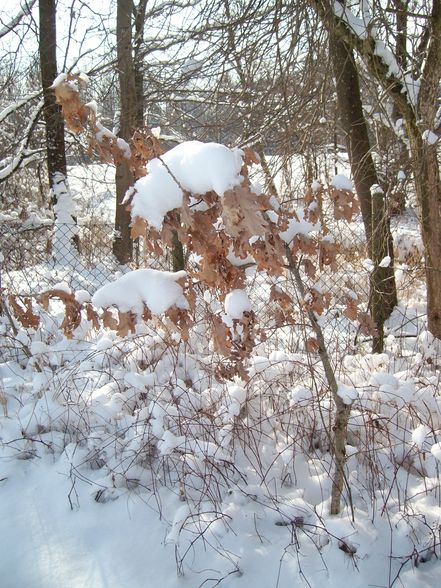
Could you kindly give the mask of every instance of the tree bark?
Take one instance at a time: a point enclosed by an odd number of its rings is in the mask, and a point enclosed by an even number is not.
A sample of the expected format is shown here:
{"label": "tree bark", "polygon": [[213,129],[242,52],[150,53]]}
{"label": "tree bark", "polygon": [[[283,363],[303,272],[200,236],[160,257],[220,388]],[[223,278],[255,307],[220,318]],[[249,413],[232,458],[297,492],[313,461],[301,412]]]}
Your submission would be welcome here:
{"label": "tree bark", "polygon": [[[117,59],[121,109],[119,131],[119,137],[128,142],[136,127],[136,97],[135,76],[132,52],[132,24],[131,19],[133,8],[133,0],[118,0],[117,5]],[[133,245],[131,237],[131,218],[130,213],[122,203],[128,188],[134,184],[134,177],[130,170],[128,161],[124,160],[116,166],[116,199],[115,236],[113,244],[113,253],[120,264],[125,264],[132,260],[133,254]]]}
{"label": "tree bark", "polygon": [[371,188],[380,184],[372,157],[366,121],[363,112],[358,72],[355,62],[353,52],[345,41],[337,37],[331,29],[329,33],[330,41],[330,51],[336,84],[337,97],[341,123],[346,137],[348,152],[356,190],[360,202],[366,237],[369,257],[373,258],[373,250],[380,261],[387,256],[391,256],[391,263],[389,267],[383,268],[378,272],[371,273],[371,301],[375,300],[376,304],[371,304],[371,313],[378,330],[382,329],[384,321],[389,317],[397,303],[397,297],[393,265],[393,242],[388,221],[382,222],[382,231],[376,227],[373,231],[372,214],[372,201]]}
{"label": "tree bark", "polygon": [[[55,174],[60,173],[67,177],[66,163],[64,129],[64,123],[60,108],[56,101],[54,93],[51,87],[57,75],[56,50],[56,11],[55,0],[39,0],[39,19],[40,23],[39,50],[40,66],[44,100],[44,115],[46,134],[47,161],[49,185],[53,190]],[[56,197],[52,191],[53,204],[56,204]]]}
{"label": "tree bark", "polygon": [[420,215],[421,231],[425,254],[425,270],[427,289],[427,310],[429,331],[436,337],[441,339],[441,182],[439,164],[436,145],[429,145],[422,139],[421,132],[416,125],[409,124],[408,131],[417,198],[420,208]]}
{"label": "tree bark", "polygon": [[142,46],[144,38],[144,29],[147,1],[148,0],[139,0],[136,10],[135,17],[135,29],[134,52],[134,73],[135,79],[136,105],[136,125],[138,129],[144,126],[144,74],[143,65]]}

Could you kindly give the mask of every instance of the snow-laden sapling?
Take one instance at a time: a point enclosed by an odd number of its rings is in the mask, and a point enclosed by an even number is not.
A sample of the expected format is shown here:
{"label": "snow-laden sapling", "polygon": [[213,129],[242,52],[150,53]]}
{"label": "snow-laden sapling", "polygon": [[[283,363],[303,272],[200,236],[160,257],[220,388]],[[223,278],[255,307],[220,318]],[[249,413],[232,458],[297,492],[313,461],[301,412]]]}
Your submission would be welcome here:
{"label": "snow-laden sapling", "polygon": [[[183,245],[190,260],[186,273],[155,275],[156,285],[165,280],[167,284],[160,288],[160,296],[168,299],[172,289],[184,287],[161,310],[188,335],[193,307],[189,301],[194,295],[193,287],[196,283],[218,297],[220,305],[206,316],[213,352],[225,357],[218,370],[220,377],[248,379],[247,360],[256,343],[265,339],[247,292],[246,268],[252,266],[272,284],[270,301],[278,306],[277,327],[296,324],[294,297],[277,282],[289,272],[293,277],[302,312],[308,317],[312,333],[306,345],[308,351],[319,354],[336,408],[333,445],[336,464],[330,512],[338,513],[344,482],[346,431],[352,403],[341,395],[328,354],[318,318],[329,305],[330,295],[314,282],[317,273],[325,267],[334,267],[338,247],[320,223],[320,204],[327,191],[333,203],[336,218],[350,220],[358,210],[358,204],[351,190],[334,182],[327,189],[318,183],[307,191],[304,210],[299,212],[282,210],[274,194],[264,194],[250,179],[250,168],[260,163],[260,157],[251,149],[231,149],[217,143],[185,142],[165,153],[150,135],[136,135],[130,145],[124,144],[98,122],[95,105],[82,103],[78,92],[68,78],[56,87],[56,95],[74,131],[89,129],[90,145],[104,157],[127,158],[139,179],[127,193],[124,203],[131,210],[133,239],[142,236],[147,247],[157,254],[174,245],[177,237]],[[154,312],[148,299],[151,289],[152,269],[143,274],[130,274],[96,292],[94,303],[103,307],[105,324],[123,335],[136,329],[136,321],[150,319]],[[345,316],[366,322],[366,315],[359,311],[356,298],[349,292]],[[119,323],[111,318],[111,308],[116,308],[120,318]]]}

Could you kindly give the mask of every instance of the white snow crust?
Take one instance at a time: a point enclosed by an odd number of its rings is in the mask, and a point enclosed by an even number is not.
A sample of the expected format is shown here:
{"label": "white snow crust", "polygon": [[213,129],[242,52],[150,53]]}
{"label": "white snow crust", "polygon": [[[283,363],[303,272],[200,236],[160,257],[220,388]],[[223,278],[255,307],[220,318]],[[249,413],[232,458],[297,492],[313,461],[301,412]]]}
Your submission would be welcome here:
{"label": "white snow crust", "polygon": [[236,319],[241,320],[244,312],[248,312],[252,310],[251,302],[245,290],[235,289],[227,294],[225,298],[225,311],[228,316],[232,319]]}
{"label": "white snow crust", "polygon": [[430,130],[425,130],[422,135],[423,140],[424,140],[427,144],[432,145],[436,144],[439,138],[437,134]]}
{"label": "white snow crust", "polygon": [[339,190],[342,190],[353,191],[353,186],[351,181],[346,175],[342,174],[338,174],[333,177],[331,181],[331,185],[335,188]]}
{"label": "white snow crust", "polygon": [[147,165],[148,174],[138,180],[135,184],[135,195],[132,201],[132,218],[139,217],[143,218],[152,226],[158,229],[162,227],[164,217],[169,211],[182,206],[183,190],[196,195],[214,191],[218,196],[222,196],[227,191],[239,185],[243,179],[240,173],[242,165],[242,151],[238,149],[230,149],[221,144],[213,143],[204,143],[197,141],[183,142],[160,157],[153,160]]}
{"label": "white snow crust", "polygon": [[99,289],[92,297],[93,304],[97,307],[106,308],[115,305],[123,312],[131,311],[137,315],[141,315],[145,304],[154,315],[160,315],[174,305],[180,308],[187,308],[187,303],[183,293],[183,289],[176,281],[186,277],[186,272],[182,271],[174,273],[149,269],[139,269],[124,275],[112,283],[107,284]]}

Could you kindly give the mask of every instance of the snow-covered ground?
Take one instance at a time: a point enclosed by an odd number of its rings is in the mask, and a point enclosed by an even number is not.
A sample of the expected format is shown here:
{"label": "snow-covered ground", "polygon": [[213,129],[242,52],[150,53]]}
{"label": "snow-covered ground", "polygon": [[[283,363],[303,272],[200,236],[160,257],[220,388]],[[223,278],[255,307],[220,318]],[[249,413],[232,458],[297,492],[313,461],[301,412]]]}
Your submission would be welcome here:
{"label": "snow-covered ground", "polygon": [[[436,586],[439,575],[439,523],[441,515],[439,477],[439,416],[438,375],[423,368],[429,357],[436,357],[436,348],[425,333],[420,335],[419,356],[393,358],[393,354],[348,356],[343,364],[347,383],[353,385],[359,397],[350,425],[348,476],[352,491],[352,509],[347,502],[341,515],[329,517],[331,461],[326,445],[326,427],[316,418],[321,410],[329,418],[329,399],[307,386],[306,357],[279,351],[253,357],[250,367],[251,381],[247,384],[218,385],[206,371],[207,359],[184,353],[180,345],[168,352],[160,336],[150,331],[127,340],[103,331],[94,341],[68,341],[61,337],[51,345],[30,341],[31,360],[27,362],[17,349],[8,351],[1,367],[2,386],[0,515],[2,522],[0,561],[2,587],[68,587],[221,586],[240,587],[340,586],[347,582],[356,587],[396,585],[419,588]],[[214,431],[208,413],[219,425]]]}
{"label": "snow-covered ground", "polygon": [[[248,272],[247,291],[235,288],[220,302],[207,290],[196,305],[194,325],[187,341],[162,313],[173,306],[185,310],[181,274],[156,274],[152,269],[125,276],[98,291],[92,299],[97,309],[116,303],[122,313],[132,309],[138,322],[133,332],[120,337],[111,326],[116,314],[96,324],[84,308],[79,322],[75,302],[87,303],[97,284],[87,284],[87,276],[68,287],[65,276],[43,267],[29,269],[35,279],[48,277],[48,284],[68,296],[37,303],[40,324],[24,327],[8,313],[0,315],[0,538],[0,584],[6,588],[73,588],[166,587],[291,588],[295,586],[432,588],[438,585],[440,573],[441,492],[440,483],[441,443],[440,346],[425,329],[424,289],[403,258],[397,276],[402,298],[387,325],[385,353],[371,355],[368,342],[343,314],[338,289],[347,288],[352,273],[363,272],[365,282],[369,270],[346,260],[334,275],[333,302],[327,314],[320,319],[343,398],[352,403],[346,451],[348,456],[342,513],[332,516],[328,513],[334,464],[329,445],[335,411],[318,355],[305,349],[308,330],[301,315],[294,327],[276,328],[265,276]],[[206,312],[225,312],[225,321],[240,320],[252,307],[267,335],[258,342],[245,364],[249,380],[224,381],[219,372],[221,360],[207,340]],[[411,219],[396,228],[398,249],[410,243],[410,234],[419,242]],[[87,181],[70,181],[77,193],[87,191]],[[141,322],[144,304],[153,317]],[[94,191],[106,190],[102,176]],[[232,161],[235,175],[241,169]],[[66,312],[73,324],[64,323]]]}

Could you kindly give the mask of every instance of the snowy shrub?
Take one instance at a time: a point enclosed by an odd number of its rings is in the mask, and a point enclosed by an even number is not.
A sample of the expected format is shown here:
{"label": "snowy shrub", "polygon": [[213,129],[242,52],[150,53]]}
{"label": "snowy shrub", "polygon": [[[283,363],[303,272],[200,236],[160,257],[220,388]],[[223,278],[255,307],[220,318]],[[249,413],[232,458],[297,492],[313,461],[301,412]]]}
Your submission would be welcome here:
{"label": "snowy shrub", "polygon": [[[390,352],[371,354],[351,341],[359,328],[363,336],[372,336],[373,326],[358,294],[344,282],[333,296],[320,281],[323,270],[337,271],[338,245],[320,224],[319,203],[328,196],[337,220],[350,220],[359,207],[344,178],[307,190],[303,211],[286,210],[250,182],[249,169],[260,161],[253,151],[191,141],[157,157],[149,142],[123,145],[96,120],[94,109],[84,106],[68,86],[69,114],[78,130],[89,124],[92,145],[107,157],[128,157],[142,174],[125,198],[132,211],[134,237],[142,235],[153,251],[162,253],[178,237],[190,255],[186,270],[177,273],[146,269],[130,272],[101,287],[92,297],[84,290],[74,292],[62,282],[36,297],[3,296],[0,337],[8,342],[7,355],[0,367],[5,382],[0,401],[8,415],[2,420],[1,441],[7,459],[51,458],[71,481],[70,504],[78,486],[87,482],[90,499],[103,504],[135,496],[156,507],[169,523],[164,545],[173,545],[178,574],[192,573],[194,554],[217,554],[216,583],[243,572],[242,536],[253,537],[255,551],[274,542],[289,561],[299,573],[316,574],[315,563],[308,568],[311,552],[334,571],[365,564],[377,540],[387,548],[381,573],[399,576],[403,561],[425,562],[438,547],[439,508],[432,504],[438,499],[441,425],[438,375],[421,369],[420,356],[395,358]],[[420,353],[431,360],[437,356],[437,344],[423,331],[418,338]],[[389,539],[396,528],[397,544]]]}

